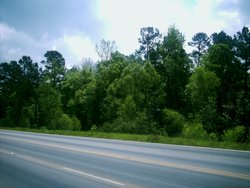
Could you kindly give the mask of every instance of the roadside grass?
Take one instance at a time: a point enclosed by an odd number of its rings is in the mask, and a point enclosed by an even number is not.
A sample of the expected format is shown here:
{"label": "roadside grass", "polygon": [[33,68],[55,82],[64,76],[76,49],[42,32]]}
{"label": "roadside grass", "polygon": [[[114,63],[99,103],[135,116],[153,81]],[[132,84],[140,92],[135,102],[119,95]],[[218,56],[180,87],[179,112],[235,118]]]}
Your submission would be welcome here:
{"label": "roadside grass", "polygon": [[114,133],[110,133],[94,131],[95,132],[87,131],[79,131],[57,130],[40,129],[22,128],[18,127],[14,128],[4,127],[0,127],[0,129],[7,130],[23,131],[28,132],[41,133],[50,134],[65,135],[72,136],[89,137],[100,138],[111,139],[124,140],[131,141],[148,142],[155,143],[170,144],[181,145],[192,146],[207,147],[216,148],[229,149],[242,150],[246,150],[250,151],[250,143],[237,143],[221,141],[192,139],[181,137],[171,137],[159,135],[140,135],[136,134]]}

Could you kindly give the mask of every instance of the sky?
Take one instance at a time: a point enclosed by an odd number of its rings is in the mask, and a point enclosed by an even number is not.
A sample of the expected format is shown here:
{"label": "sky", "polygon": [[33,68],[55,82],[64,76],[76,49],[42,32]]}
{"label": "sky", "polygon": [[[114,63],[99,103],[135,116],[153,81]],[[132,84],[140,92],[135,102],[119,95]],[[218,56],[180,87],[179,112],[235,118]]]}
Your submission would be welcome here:
{"label": "sky", "polygon": [[139,46],[138,40],[141,28],[151,26],[159,29],[161,33],[166,34],[170,25],[175,25],[177,29],[185,35],[186,42],[185,47],[188,52],[190,49],[186,43],[192,39],[192,36],[199,32],[205,32],[209,37],[212,33],[223,31],[232,36],[246,26],[250,29],[250,0],[0,0],[0,62],[15,60],[18,61],[23,55],[30,56],[35,62],[39,62],[44,59],[44,54],[50,50],[56,50],[62,54],[66,61],[66,66],[69,68],[75,65],[80,65],[83,58],[91,58],[95,63],[99,58],[95,51],[95,45],[99,43],[102,39],[109,40],[115,40],[118,48],[118,51],[126,55],[132,54]]}

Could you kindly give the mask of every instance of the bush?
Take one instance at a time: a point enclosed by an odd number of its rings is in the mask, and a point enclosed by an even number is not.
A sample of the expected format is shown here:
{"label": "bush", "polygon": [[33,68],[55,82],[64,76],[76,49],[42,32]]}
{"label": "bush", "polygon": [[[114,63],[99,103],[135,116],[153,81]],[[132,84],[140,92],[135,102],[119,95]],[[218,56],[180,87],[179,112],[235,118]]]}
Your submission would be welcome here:
{"label": "bush", "polygon": [[231,129],[227,129],[229,130],[224,131],[223,138],[224,141],[235,142],[236,144],[236,142],[240,143],[244,142],[245,138],[245,136],[246,128],[243,126],[237,126]]}
{"label": "bush", "polygon": [[163,112],[163,120],[162,131],[167,133],[169,136],[173,136],[180,135],[182,131],[182,129],[184,125],[184,120],[185,120],[183,116],[179,113],[173,110],[168,109],[164,109]]}
{"label": "bush", "polygon": [[105,122],[101,128],[101,131],[108,132],[113,132],[120,133],[122,132],[121,128],[121,124],[120,124],[118,119],[117,119],[112,122]]}
{"label": "bush", "polygon": [[183,129],[183,136],[187,138],[200,139],[200,140],[204,139],[207,139],[208,137],[207,133],[204,129],[202,125],[203,124],[186,124]]}
{"label": "bush", "polygon": [[44,126],[39,128],[41,129],[39,130],[43,131],[47,131],[48,130],[47,127]]}
{"label": "bush", "polygon": [[218,141],[219,140],[216,134],[214,133],[210,133],[208,136],[209,140],[212,141]]}
{"label": "bush", "polygon": [[66,114],[59,112],[58,113],[57,111],[56,116],[51,122],[51,124],[50,129],[59,130],[80,130],[80,121],[75,117],[71,118]]}
{"label": "bush", "polygon": [[138,112],[133,116],[137,116],[132,119],[122,117],[118,117],[118,118],[111,122],[105,122],[101,129],[102,131],[107,132],[125,133],[138,134],[144,134],[155,133],[156,131],[156,123],[154,122],[149,121],[147,116],[145,112]]}
{"label": "bush", "polygon": [[0,127],[15,127],[15,125],[12,119],[6,118],[1,118],[0,121]]}
{"label": "bush", "polygon": [[36,122],[35,115],[35,105],[29,105],[31,106],[23,107],[22,110],[22,114],[20,119],[19,126],[24,127],[30,128],[33,127],[31,128],[35,127]]}
{"label": "bush", "polygon": [[21,119],[19,123],[20,126],[22,127],[31,128],[31,126],[30,119],[27,117],[21,117]]}
{"label": "bush", "polygon": [[121,118],[118,118],[116,119],[112,122],[105,122],[102,128],[102,131],[107,132],[124,133],[134,133],[135,127],[135,123],[131,121],[125,121],[125,120]]}
{"label": "bush", "polygon": [[90,131],[93,132],[97,132],[97,127],[94,123],[94,125],[92,125]]}
{"label": "bush", "polygon": [[54,129],[65,130],[70,130],[72,129],[71,125],[72,127],[72,121],[69,117],[69,116],[65,114],[61,114],[60,116],[55,118],[53,122],[52,122]]}
{"label": "bush", "polygon": [[80,120],[76,119],[78,118],[74,116],[72,118],[71,116],[72,124],[72,130],[77,131],[81,130],[81,125]]}
{"label": "bush", "polygon": [[153,121],[150,121],[145,112],[139,112],[136,117],[134,121],[135,126],[134,133],[139,134],[148,134],[152,133],[155,134],[157,131],[157,123]]}

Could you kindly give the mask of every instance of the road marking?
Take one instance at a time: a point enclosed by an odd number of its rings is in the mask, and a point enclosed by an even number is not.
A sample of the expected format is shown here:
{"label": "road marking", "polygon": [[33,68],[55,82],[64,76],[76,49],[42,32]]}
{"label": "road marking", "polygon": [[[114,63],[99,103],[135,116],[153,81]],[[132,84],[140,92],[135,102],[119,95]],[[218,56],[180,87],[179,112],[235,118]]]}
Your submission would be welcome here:
{"label": "road marking", "polygon": [[90,177],[96,179],[107,182],[118,185],[123,186],[124,186],[124,184],[111,180],[101,177],[96,176],[91,174],[85,173],[85,172],[72,169],[71,168],[63,167],[64,170],[76,173],[82,175]]}
{"label": "road marking", "polygon": [[7,155],[9,155],[15,158],[31,162],[37,164],[51,168],[56,169],[61,169],[61,166],[57,164],[34,157],[22,154],[23,153],[15,153],[15,155],[12,155],[13,152],[10,151],[5,149],[0,148],[0,153]]}
{"label": "road marking", "polygon": [[134,162],[138,162],[146,164],[163,166],[166,167],[175,168],[183,170],[187,170],[197,172],[205,173],[209,174],[218,175],[235,178],[241,179],[250,180],[250,175],[241,173],[224,171],[222,170],[211,169],[203,167],[196,166],[184,164],[181,164],[172,162],[160,161],[138,157],[129,156],[117,154],[107,153],[89,150],[87,150],[79,148],[75,148],[71,146],[69,146],[58,144],[53,144],[46,142],[42,143],[39,141],[30,140],[26,139],[20,139],[7,136],[2,136],[1,139],[5,139],[10,140],[25,142],[25,143],[34,144],[42,146],[60,149],[65,150],[93,155],[101,156],[102,157],[113,158],[130,161]]}
{"label": "road marking", "polygon": [[[70,168],[61,166],[58,164],[52,163],[48,161],[43,160],[29,156],[21,154],[20,153],[17,157],[15,154],[15,157],[23,160],[28,161],[41,165],[46,166],[50,168],[53,168],[59,170],[63,169],[64,170],[75,173],[89,177],[100,180],[114,184],[121,186],[122,186],[126,185],[124,184],[111,180],[101,177],[96,176],[91,174],[86,173],[82,171],[75,170]],[[13,155],[13,152],[7,151],[9,150],[1,149],[0,147],[0,153],[8,155]]]}

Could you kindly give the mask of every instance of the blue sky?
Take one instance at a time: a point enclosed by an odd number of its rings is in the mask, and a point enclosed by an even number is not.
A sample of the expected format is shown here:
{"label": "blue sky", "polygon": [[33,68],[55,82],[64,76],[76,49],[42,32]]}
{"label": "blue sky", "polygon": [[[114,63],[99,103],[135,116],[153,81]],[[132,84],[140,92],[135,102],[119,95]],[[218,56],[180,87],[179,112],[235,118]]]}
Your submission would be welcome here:
{"label": "blue sky", "polygon": [[[99,42],[103,38],[107,40],[115,40],[119,51],[127,55],[133,53],[139,46],[138,40],[141,27],[150,26],[157,27],[162,33],[166,33],[169,26],[174,24],[185,36],[187,42],[190,41],[193,35],[198,32],[204,32],[210,35],[214,32],[219,32],[222,30],[231,35],[242,29],[243,25],[250,28],[250,0],[0,0],[0,62],[14,60],[18,60],[24,55],[29,55],[35,61],[39,62],[44,59],[43,55],[49,50],[56,50],[60,52],[66,60],[67,67],[74,65],[79,65],[83,58],[92,58],[95,62],[99,59],[95,51],[95,44]],[[190,50],[187,45],[185,49]]]}

